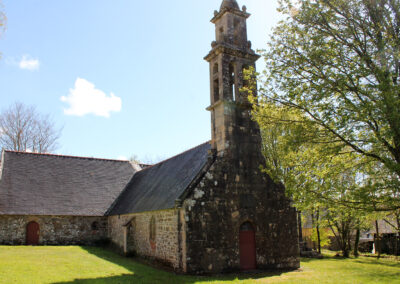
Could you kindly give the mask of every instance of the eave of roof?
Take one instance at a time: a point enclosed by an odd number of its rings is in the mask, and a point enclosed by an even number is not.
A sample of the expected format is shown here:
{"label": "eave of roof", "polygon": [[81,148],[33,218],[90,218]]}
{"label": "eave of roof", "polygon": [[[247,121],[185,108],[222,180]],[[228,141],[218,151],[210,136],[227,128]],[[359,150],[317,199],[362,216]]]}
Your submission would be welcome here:
{"label": "eave of roof", "polygon": [[2,162],[3,174],[0,183],[0,215],[39,215],[78,216],[103,216],[112,203],[116,199],[137,170],[129,161],[68,156],[49,154],[42,154],[13,151],[4,151]]}
{"label": "eave of roof", "polygon": [[121,194],[106,214],[109,215],[119,215],[159,210],[174,208],[176,202],[181,196],[204,167],[209,159],[209,151],[212,146],[207,142],[168,159],[137,172]]}

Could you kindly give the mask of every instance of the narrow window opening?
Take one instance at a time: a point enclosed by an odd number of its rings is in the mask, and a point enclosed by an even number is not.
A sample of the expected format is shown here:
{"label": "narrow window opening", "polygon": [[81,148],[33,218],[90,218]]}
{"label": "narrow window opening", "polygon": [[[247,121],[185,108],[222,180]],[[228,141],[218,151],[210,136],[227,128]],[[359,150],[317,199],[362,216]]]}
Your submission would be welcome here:
{"label": "narrow window opening", "polygon": [[218,72],[218,63],[215,63],[213,69],[213,74],[217,74]]}
{"label": "narrow window opening", "polygon": [[232,96],[233,101],[236,101],[237,97],[236,91],[235,80],[235,70],[234,65],[232,62],[229,67],[230,85],[230,92]]}
{"label": "narrow window opening", "polygon": [[214,98],[213,98],[215,103],[216,102],[219,100],[219,80],[217,79],[216,78],[213,82],[213,87],[214,95],[213,93]]}
{"label": "narrow window opening", "polygon": [[240,25],[240,21],[237,19],[235,19],[234,22],[234,44],[238,45],[239,43],[240,45],[240,35],[241,31],[239,25]]}
{"label": "narrow window opening", "polygon": [[151,242],[155,242],[156,238],[156,225],[155,218],[156,217],[152,216],[150,221],[149,228],[149,238]]}

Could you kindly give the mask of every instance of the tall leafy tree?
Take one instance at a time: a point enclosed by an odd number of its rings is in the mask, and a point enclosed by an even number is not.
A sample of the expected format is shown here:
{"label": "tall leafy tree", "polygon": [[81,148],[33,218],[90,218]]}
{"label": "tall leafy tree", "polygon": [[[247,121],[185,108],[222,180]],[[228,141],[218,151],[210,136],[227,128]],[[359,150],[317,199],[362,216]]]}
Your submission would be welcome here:
{"label": "tall leafy tree", "polygon": [[255,97],[250,97],[254,104],[253,114],[260,126],[263,140],[263,150],[266,161],[264,170],[277,182],[283,184],[297,209],[312,217],[312,222],[319,253],[321,249],[321,234],[325,232],[325,227],[331,230],[338,246],[341,250],[344,257],[349,257],[354,237],[356,238],[354,254],[358,256],[358,245],[359,233],[361,229],[369,229],[365,219],[371,209],[369,202],[371,198],[364,198],[365,188],[359,182],[360,167],[358,165],[358,156],[350,151],[337,155],[326,155],[325,149],[325,143],[315,143],[308,140],[306,133],[314,133],[318,131],[319,126],[311,121],[303,118],[299,111],[282,106],[277,106],[262,98],[256,102]]}
{"label": "tall leafy tree", "polygon": [[[347,165],[357,169],[357,182],[361,187],[348,202],[360,202],[374,210],[392,210],[400,208],[399,194],[400,188],[400,1],[393,0],[281,0],[279,10],[287,17],[275,29],[268,48],[263,54],[267,64],[260,89],[261,101],[284,108],[297,114],[296,119],[290,120],[290,124],[302,126],[304,133],[296,136],[298,140],[317,145],[318,157],[338,157],[345,160]],[[266,115],[269,122],[276,121],[284,122],[286,120],[258,110],[259,115]],[[309,155],[316,150],[307,150]]]}

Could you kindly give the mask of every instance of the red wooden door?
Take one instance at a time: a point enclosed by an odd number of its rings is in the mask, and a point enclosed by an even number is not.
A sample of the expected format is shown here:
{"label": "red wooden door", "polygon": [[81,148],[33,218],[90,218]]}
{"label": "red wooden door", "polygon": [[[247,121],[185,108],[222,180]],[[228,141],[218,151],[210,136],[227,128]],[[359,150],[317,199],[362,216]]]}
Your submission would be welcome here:
{"label": "red wooden door", "polygon": [[251,223],[247,222],[242,224],[240,228],[239,245],[240,243],[240,266],[241,270],[252,270],[256,269],[256,253],[255,236],[255,232],[253,227]]}
{"label": "red wooden door", "polygon": [[39,224],[36,222],[32,221],[27,224],[26,231],[26,244],[29,245],[38,245],[39,241]]}

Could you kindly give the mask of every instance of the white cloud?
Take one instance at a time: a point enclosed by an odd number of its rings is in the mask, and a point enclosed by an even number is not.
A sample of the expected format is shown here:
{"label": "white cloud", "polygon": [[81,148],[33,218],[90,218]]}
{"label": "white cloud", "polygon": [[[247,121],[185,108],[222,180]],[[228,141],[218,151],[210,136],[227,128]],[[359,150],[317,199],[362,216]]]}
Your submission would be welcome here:
{"label": "white cloud", "polygon": [[119,156],[118,155],[117,160],[121,160],[126,161],[128,160],[128,158],[124,156]]}
{"label": "white cloud", "polygon": [[40,62],[39,59],[32,58],[31,56],[26,54],[21,57],[7,57],[4,62],[8,65],[20,68],[20,69],[25,70],[33,71],[38,70],[40,66]]}
{"label": "white cloud", "polygon": [[122,102],[120,98],[111,93],[108,97],[102,90],[96,89],[94,84],[86,80],[81,78],[77,78],[75,84],[74,88],[70,89],[68,96],[62,96],[60,100],[68,104],[69,104],[69,108],[64,109],[64,114],[68,115],[79,116],[83,116],[88,114],[92,114],[98,116],[109,117],[111,112],[118,112],[121,110]]}
{"label": "white cloud", "polygon": [[40,66],[40,61],[37,59],[32,58],[28,55],[23,55],[21,60],[19,61],[18,65],[20,69],[27,70],[31,71],[38,70]]}

